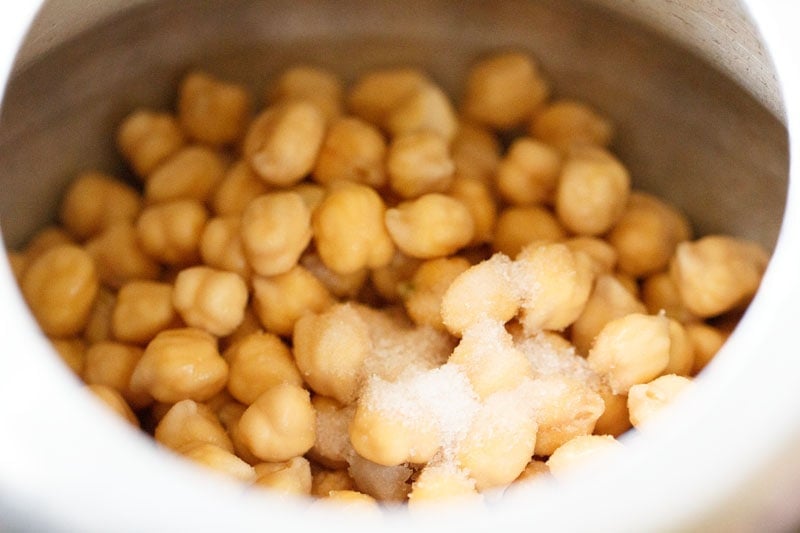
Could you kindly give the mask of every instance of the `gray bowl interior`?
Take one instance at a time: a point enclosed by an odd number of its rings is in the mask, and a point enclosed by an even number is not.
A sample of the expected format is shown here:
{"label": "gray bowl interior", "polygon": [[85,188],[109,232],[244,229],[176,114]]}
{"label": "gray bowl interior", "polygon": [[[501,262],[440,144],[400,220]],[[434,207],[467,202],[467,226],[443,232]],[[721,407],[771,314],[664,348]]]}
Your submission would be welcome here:
{"label": "gray bowl interior", "polygon": [[240,0],[187,2],[167,0],[137,6],[82,34],[14,73],[8,87],[0,121],[0,222],[8,247],[18,247],[39,227],[51,220],[64,186],[79,172],[93,168],[126,175],[112,143],[116,124],[136,106],[171,109],[177,82],[186,69],[200,67],[222,77],[247,84],[257,96],[285,66],[302,61],[331,68],[348,80],[373,67],[408,64],[423,66],[457,99],[469,63],[482,54],[506,48],[526,49],[536,56],[558,95],[586,100],[612,117],[618,129],[613,149],[631,169],[635,186],[672,200],[688,213],[699,233],[727,232],[774,246],[780,226],[787,191],[787,135],[782,123],[735,83],[664,37],[595,5],[554,0],[490,2],[453,0],[404,2],[340,0]]}

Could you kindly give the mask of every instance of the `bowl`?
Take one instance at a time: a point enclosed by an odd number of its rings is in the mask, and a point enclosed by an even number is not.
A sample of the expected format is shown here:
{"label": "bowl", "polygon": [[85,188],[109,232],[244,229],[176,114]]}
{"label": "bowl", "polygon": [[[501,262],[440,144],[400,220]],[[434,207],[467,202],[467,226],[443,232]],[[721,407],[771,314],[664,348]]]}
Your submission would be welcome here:
{"label": "bowl", "polygon": [[[387,1],[245,0],[186,2],[138,0],[134,2],[44,3],[22,44],[17,48],[32,12],[13,13],[0,52],[4,76],[18,51],[5,91],[0,122],[0,221],[6,246],[15,248],[52,217],[60,194],[76,172],[94,167],[123,174],[112,145],[114,126],[135,106],[169,108],[180,75],[191,65],[248,85],[256,93],[287,65],[308,60],[330,67],[348,80],[375,66],[413,64],[425,67],[444,88],[457,95],[468,64],[482,52],[514,48],[531,51],[559,94],[586,100],[609,114],[619,129],[613,149],[631,170],[636,186],[669,199],[686,211],[700,234],[723,232],[758,241],[774,253],[760,290],[726,345],[700,377],[698,389],[684,398],[646,434],[626,437],[626,455],[582,472],[557,488],[537,482],[485,508],[450,507],[414,517],[390,513],[378,526],[388,529],[457,527],[470,530],[534,525],[552,530],[754,530],[766,524],[778,531],[800,521],[800,512],[786,501],[800,497],[800,460],[792,453],[800,443],[800,393],[792,378],[800,367],[793,335],[800,323],[790,308],[800,297],[798,201],[790,154],[797,154],[800,87],[791,47],[798,42],[786,24],[795,8],[780,2],[656,2],[626,5],[610,1],[511,0],[500,2],[419,0],[411,4]],[[300,502],[252,493],[175,458],[104,412],[59,362],[25,306],[5,260],[0,266],[1,314],[7,327],[6,348],[0,359],[0,411],[9,433],[0,443],[0,527],[73,531],[226,530],[255,531],[275,522],[292,529],[320,528],[349,530],[377,527],[367,516],[326,509],[308,509]]]}

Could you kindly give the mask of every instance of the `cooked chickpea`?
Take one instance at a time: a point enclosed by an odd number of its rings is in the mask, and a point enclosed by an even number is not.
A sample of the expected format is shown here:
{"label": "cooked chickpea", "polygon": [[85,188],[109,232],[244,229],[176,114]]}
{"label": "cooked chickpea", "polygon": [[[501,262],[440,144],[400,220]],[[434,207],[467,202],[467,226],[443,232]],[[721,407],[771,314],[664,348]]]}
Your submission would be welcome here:
{"label": "cooked chickpea", "polygon": [[219,270],[204,266],[195,266],[181,271],[176,278],[172,297],[173,305],[185,323],[190,326],[204,329],[217,336],[224,336],[232,333],[243,320],[248,298],[247,285],[238,274]]}
{"label": "cooked chickpea", "polygon": [[631,386],[628,396],[628,407],[630,414],[630,420],[634,427],[639,428],[657,418],[662,411],[670,405],[683,393],[691,388],[693,384],[692,379],[674,374],[666,374],[648,383]]}
{"label": "cooked chickpea", "polygon": [[312,274],[305,268],[298,265],[285,273],[269,277],[255,276],[252,281],[254,293],[253,302],[254,310],[260,322],[266,330],[281,336],[291,336],[298,319],[305,314],[311,312],[321,312],[333,304],[334,300],[327,288]]}
{"label": "cooked chickpea", "polygon": [[256,478],[254,485],[267,488],[284,494],[303,495],[310,495],[312,486],[312,476],[310,462],[303,457],[295,457],[284,463],[261,463],[255,466]]}
{"label": "cooked chickpea", "polygon": [[694,346],[686,330],[682,324],[673,319],[669,319],[669,335],[670,339],[669,362],[663,373],[666,374],[675,374],[681,376],[688,376],[691,372],[694,365],[695,353]]}
{"label": "cooked chickpea", "polygon": [[351,88],[347,97],[347,105],[354,114],[379,127],[383,127],[388,116],[402,101],[415,91],[430,83],[427,76],[419,70],[410,68],[392,68],[394,69],[373,70],[359,77]]}
{"label": "cooked chickpea", "polygon": [[51,343],[61,360],[71,369],[73,373],[79,377],[83,375],[83,371],[85,364],[85,360],[86,342],[80,338],[69,338],[67,339],[50,339]]}
{"label": "cooked chickpea", "polygon": [[269,187],[253,170],[246,160],[238,160],[229,167],[223,177],[218,183],[213,192],[209,202],[212,210],[217,216],[224,217],[230,215],[241,215],[249,203],[257,197],[269,192]]}
{"label": "cooked chickpea", "polygon": [[562,169],[556,191],[555,208],[558,218],[569,231],[578,235],[591,236],[601,235],[610,230],[623,214],[627,202],[630,189],[630,177],[626,168],[611,154],[601,149],[585,147],[580,150],[573,151],[567,158]]}
{"label": "cooked chickpea", "polygon": [[608,236],[608,242],[614,246],[618,253],[618,266],[621,271],[636,277],[643,277],[666,269],[678,243],[687,240],[691,237],[691,230],[685,217],[673,207],[651,195],[635,191],[630,196],[627,207]]}
{"label": "cooked chickpea", "polygon": [[342,114],[343,101],[343,85],[340,79],[333,73],[320,67],[308,65],[296,65],[283,72],[276,81],[267,98],[270,102],[284,102],[294,100],[305,100],[314,104],[325,118],[327,122],[331,122]]}
{"label": "cooked chickpea", "polygon": [[307,252],[300,258],[300,265],[306,269],[325,286],[332,295],[338,298],[356,298],[363,288],[369,274],[369,269],[364,268],[348,274],[341,274],[333,271],[324,264],[317,253],[313,252]]}
{"label": "cooked chickpea", "polygon": [[627,395],[619,394],[614,394],[610,387],[603,381],[597,392],[604,401],[605,408],[602,414],[597,420],[595,424],[594,433],[598,435],[610,435],[616,437],[621,435],[632,427],[630,422],[627,404]]}
{"label": "cooked chickpea", "polygon": [[458,276],[451,284],[442,297],[441,308],[442,322],[453,335],[459,336],[468,328],[486,318],[505,323],[516,315],[521,303],[521,298],[513,278],[513,264],[509,258],[502,254],[496,254],[488,260],[473,266]]}
{"label": "cooked chickpea", "polygon": [[663,316],[655,316],[633,313],[608,322],[598,334],[587,358],[589,363],[600,373],[606,376],[613,392],[617,394],[626,393],[632,385],[648,382],[660,375],[669,364],[670,352],[669,319]]}
{"label": "cooked chickpea", "polygon": [[208,221],[201,235],[199,246],[200,255],[205,264],[214,268],[235,273],[247,280],[252,272],[244,251],[241,228],[241,218],[234,215],[222,217],[216,217]]}
{"label": "cooked chickpea", "polygon": [[250,112],[250,96],[244,87],[223,81],[203,72],[191,72],[183,78],[179,88],[177,106],[179,123],[189,138],[211,145],[222,145],[234,143],[243,135]]}
{"label": "cooked chickpea", "polygon": [[327,193],[326,187],[310,182],[302,182],[285,189],[288,192],[293,192],[299,195],[309,210],[313,212],[322,202]]}
{"label": "cooked chickpea", "polygon": [[715,316],[731,310],[749,300],[757,290],[768,261],[768,254],[757,244],[727,236],[711,235],[692,242],[684,242],[678,245],[670,269],[670,274],[686,307],[695,315],[701,317]]}
{"label": "cooked chickpea", "polygon": [[349,475],[346,470],[331,470],[319,469],[312,472],[312,482],[311,495],[320,498],[326,497],[331,491],[352,491],[356,488],[352,479]]}
{"label": "cooked chickpea", "polygon": [[594,278],[590,259],[581,252],[572,252],[566,245],[559,243],[530,245],[522,250],[516,259],[518,282],[523,289],[520,320],[527,331],[534,332],[540,329],[561,330],[573,323],[581,314],[589,298],[593,284]]}
{"label": "cooked chickpea", "polygon": [[374,126],[356,117],[345,117],[335,121],[327,131],[312,174],[315,181],[322,184],[326,184],[341,180],[362,183],[378,189],[386,183],[386,174],[384,165],[387,149],[386,141],[380,131]]}
{"label": "cooked chickpea", "polygon": [[439,134],[428,130],[421,130],[396,136],[389,146],[386,161],[389,183],[393,191],[405,199],[416,198],[428,193],[441,193],[447,191],[453,180],[455,166],[449,152],[447,140]]}
{"label": "cooked chickpea", "polygon": [[335,400],[323,396],[317,395],[312,398],[312,404],[316,412],[316,439],[313,448],[308,452],[308,456],[318,463],[330,468],[338,469],[347,467],[349,458],[354,451],[349,438],[349,429],[355,413],[355,406],[343,406]]}
{"label": "cooked chickpea", "polygon": [[141,344],[147,343],[161,331],[177,325],[177,315],[172,304],[172,296],[173,288],[171,284],[152,281],[141,280],[129,282],[122,286],[118,292],[111,318],[111,328],[114,337],[120,341]]}
{"label": "cooked chickpea", "polygon": [[464,113],[477,122],[502,130],[519,126],[528,120],[536,108],[542,104],[549,94],[549,86],[539,72],[538,67],[531,57],[519,52],[508,52],[484,59],[472,66],[468,74],[464,99]]}
{"label": "cooked chickpea", "polygon": [[139,422],[135,415],[118,391],[110,387],[104,385],[93,384],[85,387],[106,406],[123,419],[134,426],[139,427]]}
{"label": "cooked chickpea", "polygon": [[643,280],[641,290],[643,302],[651,314],[663,312],[669,317],[684,323],[696,321],[697,317],[687,309],[669,272],[664,271],[654,274]]}
{"label": "cooked chickpea", "polygon": [[89,346],[85,353],[85,362],[82,377],[87,384],[97,384],[109,386],[118,391],[132,408],[137,409],[147,406],[152,403],[152,397],[140,390],[134,390],[130,385],[132,374],[143,354],[143,350],[138,347],[117,342],[107,341],[102,341]]}
{"label": "cooked chickpea", "polygon": [[184,399],[203,401],[212,397],[224,388],[228,375],[228,367],[225,361],[219,354],[215,338],[205,331],[197,328],[181,328],[161,331],[147,346],[132,375],[130,385],[133,390],[145,390],[157,400],[163,402],[174,403]]}
{"label": "cooked chickpea", "polygon": [[253,454],[265,461],[278,462],[287,460],[305,453],[313,446],[315,439],[315,414],[308,391],[299,386],[287,383],[281,383],[265,391],[247,409],[239,420],[239,429],[244,442]]}
{"label": "cooked chickpea", "polygon": [[495,251],[501,252],[510,257],[516,257],[522,249],[533,242],[542,241],[560,241],[567,236],[566,230],[552,212],[548,208],[541,206],[512,207],[501,210],[497,219],[494,239],[491,244]]}
{"label": "cooked chickpea", "polygon": [[605,147],[609,145],[613,134],[613,127],[610,121],[599,114],[587,104],[572,100],[559,100],[548,105],[535,114],[530,129],[531,134],[535,137],[562,150],[566,150],[575,145],[585,144]]}
{"label": "cooked chickpea", "polygon": [[112,316],[113,310],[116,304],[116,295],[111,291],[101,286],[98,292],[91,312],[88,317],[86,327],[84,328],[83,337],[87,342],[91,344],[111,339],[112,335]]}
{"label": "cooked chickpea", "polygon": [[366,494],[381,502],[401,503],[406,500],[410,487],[410,479],[413,472],[409,465],[384,466],[367,460],[356,454],[351,454],[348,471],[352,477],[356,486]]}
{"label": "cooked chickpea", "polygon": [[489,185],[482,181],[472,178],[457,176],[447,192],[451,196],[465,205],[471,213],[474,225],[474,235],[469,245],[480,245],[492,241],[497,221],[497,204]]}
{"label": "cooked chickpea", "polygon": [[87,242],[85,248],[95,262],[99,278],[106,285],[112,288],[118,288],[133,279],[154,279],[158,277],[161,271],[159,264],[145,252],[139,241],[139,232],[130,222],[122,221],[108,226],[104,231]]}
{"label": "cooked chickpea", "polygon": [[424,131],[436,133],[448,143],[454,138],[458,128],[458,119],[449,99],[441,88],[431,83],[427,83],[418,87],[398,102],[396,107],[391,110],[385,120],[385,127],[392,136],[396,137],[412,133]]}
{"label": "cooked chickpea", "polygon": [[576,437],[565,443],[554,452],[547,461],[551,474],[558,479],[566,477],[570,472],[574,472],[577,467],[596,462],[621,452],[624,448],[622,444],[614,438],[608,435],[586,435]]}
{"label": "cooked chickpea", "polygon": [[632,313],[638,313],[643,314],[647,312],[643,303],[630,294],[619,281],[616,277],[608,274],[601,274],[597,278],[589,298],[583,310],[571,326],[571,339],[579,354],[587,355],[594,340],[606,324],[615,319],[620,318]]}
{"label": "cooked chickpea", "polygon": [[278,336],[268,333],[254,333],[245,337],[228,348],[223,355],[229,366],[229,374],[227,389],[234,398],[247,405],[252,404],[263,392],[280,383],[289,383],[300,386],[304,383],[295,363],[291,352]]}
{"label": "cooked chickpea", "polygon": [[196,200],[182,199],[162,203],[145,208],[136,223],[136,229],[139,242],[143,250],[149,255],[161,263],[174,266],[184,266],[196,263],[199,259],[199,244],[202,233],[208,218],[208,214],[202,203]]}
{"label": "cooked chickpea", "polygon": [[52,248],[35,259],[25,272],[22,282],[22,293],[37,321],[46,334],[55,337],[67,337],[80,333],[86,325],[99,289],[99,282],[95,266],[89,254],[79,247],[71,245],[60,245]]}
{"label": "cooked chickpea", "polygon": [[293,335],[294,355],[297,364],[307,384],[317,393],[334,398],[343,404],[351,404],[356,397],[361,382],[364,362],[371,349],[371,342],[366,324],[354,307],[348,304],[337,304],[321,314],[307,313],[296,322]]}
{"label": "cooked chickpea", "polygon": [[139,194],[132,188],[116,178],[99,173],[89,172],[81,175],[72,182],[65,193],[60,207],[59,218],[64,227],[77,239],[84,240],[99,233],[113,223],[119,221],[133,221],[141,209],[141,200]]}
{"label": "cooked chickpea", "polygon": [[386,209],[382,199],[375,190],[364,185],[348,182],[341,182],[330,191],[322,202],[314,211],[311,222],[317,253],[327,267],[340,274],[350,274],[365,268],[377,268],[387,265],[391,260],[396,249],[384,223]]}
{"label": "cooked chickpea", "polygon": [[580,251],[592,258],[594,274],[598,276],[602,274],[609,274],[613,273],[616,267],[618,255],[615,249],[606,241],[598,237],[573,237],[563,241],[573,252]]}
{"label": "cooked chickpea", "polygon": [[468,121],[462,121],[456,134],[451,144],[451,154],[455,167],[455,173],[457,177],[473,179],[486,184],[492,180],[500,160],[501,145],[498,139],[490,129],[484,127]]}
{"label": "cooked chickpea", "polygon": [[35,234],[27,244],[24,250],[24,254],[26,259],[26,268],[37,258],[45,252],[59,245],[77,244],[67,231],[58,226],[46,226]]}
{"label": "cooked chickpea", "polygon": [[185,148],[172,155],[151,173],[145,184],[145,199],[152,204],[181,199],[194,199],[203,202],[209,201],[213,190],[224,177],[226,169],[226,163],[221,154],[204,146],[193,145]]}
{"label": "cooked chickpea", "polygon": [[335,508],[340,511],[343,510],[349,513],[357,512],[357,516],[367,517],[371,519],[380,519],[382,516],[380,507],[375,499],[368,495],[355,490],[331,490],[320,500],[321,504],[335,503]]}
{"label": "cooked chickpea", "polygon": [[244,250],[253,270],[263,276],[270,276],[286,272],[296,265],[302,253],[310,242],[312,234],[311,225],[311,213],[300,195],[292,192],[276,192],[263,195],[251,201],[242,216],[241,227]]}
{"label": "cooked chickpea", "polygon": [[529,481],[540,477],[549,475],[549,468],[545,461],[538,460],[534,459],[525,468],[516,481],[528,482]]}
{"label": "cooked chickpea", "polygon": [[685,329],[694,349],[695,357],[691,374],[696,374],[702,370],[711,360],[721,348],[727,338],[727,334],[719,329],[704,323],[699,322],[691,323],[685,325]]}
{"label": "cooked chickpea", "polygon": [[472,498],[479,497],[475,485],[475,481],[463,470],[449,464],[433,465],[429,464],[423,468],[413,485],[408,497],[409,509],[455,499]]}
{"label": "cooked chickpea", "polygon": [[470,267],[469,261],[458,257],[433,259],[422,263],[408,284],[408,288],[404,290],[403,301],[407,314],[418,325],[427,325],[440,329],[445,329],[442,321],[441,304],[444,294],[456,278]]}
{"label": "cooked chickpea", "polygon": [[221,473],[231,476],[236,479],[243,482],[250,482],[254,480],[255,474],[253,467],[230,451],[214,444],[202,442],[193,442],[177,450],[183,456],[199,464]]}
{"label": "cooked chickpea", "polygon": [[398,248],[406,255],[426,259],[450,255],[466,245],[474,238],[474,222],[468,208],[461,202],[449,196],[436,193],[431,193],[422,196],[415,200],[404,202],[395,207],[386,211],[385,222],[388,231]]}
{"label": "cooked chickpea", "polygon": [[138,176],[144,179],[160,164],[183,147],[185,139],[177,120],[171,115],[143,109],[132,113],[123,121],[118,130],[117,143],[120,151]]}
{"label": "cooked chickpea", "polygon": [[244,141],[243,150],[245,157],[258,175],[269,185],[288,186],[299,182],[312,170],[323,140],[325,129],[325,119],[316,106],[304,100],[292,101],[268,108],[259,115],[251,124]]}
{"label": "cooked chickpea", "polygon": [[189,445],[201,443],[213,444],[229,452],[233,452],[233,446],[231,441],[216,415],[207,405],[193,401],[189,399],[184,399],[171,406],[156,426],[154,435],[157,442],[173,450],[178,451]]}
{"label": "cooked chickpea", "polygon": [[514,141],[505,155],[498,165],[496,173],[496,185],[499,193],[503,199],[514,205],[527,205],[547,203],[553,202],[562,163],[562,156],[555,148],[537,140],[523,137]]}

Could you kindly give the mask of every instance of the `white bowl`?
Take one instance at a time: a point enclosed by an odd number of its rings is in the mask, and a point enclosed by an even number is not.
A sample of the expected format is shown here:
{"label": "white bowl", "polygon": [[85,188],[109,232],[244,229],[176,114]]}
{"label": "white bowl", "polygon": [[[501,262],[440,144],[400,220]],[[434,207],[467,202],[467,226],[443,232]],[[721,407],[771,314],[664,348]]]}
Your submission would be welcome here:
{"label": "white bowl", "polygon": [[[649,434],[626,439],[626,456],[583,472],[557,488],[537,483],[490,508],[450,508],[413,520],[416,530],[455,528],[478,531],[514,527],[540,528],[552,531],[785,530],[800,521],[800,455],[794,453],[800,445],[800,353],[796,339],[800,318],[791,310],[800,297],[800,209],[797,168],[792,167],[788,181],[764,182],[761,175],[734,181],[744,194],[719,196],[723,205],[705,212],[685,184],[676,183],[674,195],[711,230],[722,224],[776,246],[773,258],[753,304],[721,354],[700,378],[700,387],[671,410]],[[240,486],[202,471],[157,449],[150,439],[127,428],[95,403],[54,356],[24,305],[5,260],[0,263],[0,316],[5,327],[4,347],[0,359],[0,418],[5,426],[0,441],[0,529],[87,531],[255,531],[270,527],[350,531],[375,527],[363,517],[323,510],[309,511],[297,502],[245,492]],[[715,122],[735,106],[776,139],[740,132],[755,145],[737,144],[738,164],[759,168],[763,156],[769,180],[786,170],[781,120],[788,126],[790,159],[800,161],[800,73],[795,55],[800,43],[791,22],[799,19],[797,5],[779,1],[719,2],[602,3],[613,10],[629,9],[628,14],[680,42],[736,81],[742,90],[698,70],[690,60],[687,75],[712,96],[716,87],[732,107],[691,109],[694,114],[708,111]],[[71,142],[58,127],[96,128],[120,110],[100,97],[80,123],[36,129],[64,103],[56,98],[48,106],[46,81],[67,80],[60,90],[80,90],[70,72],[53,72],[59,53],[77,40],[85,45],[70,49],[77,74],[103,77],[108,90],[125,80],[104,57],[110,52],[81,31],[99,32],[94,23],[140,2],[53,2],[43,13],[17,61],[17,73],[39,83],[8,88],[7,101],[16,103],[0,125],[0,150],[11,137],[18,143],[4,166],[2,223],[5,237],[17,243],[45,218],[65,178],[38,178],[65,163],[47,151],[60,152],[54,141]],[[630,125],[629,141],[621,147],[636,168],[657,173],[664,159],[639,157],[634,139],[674,143],[674,150],[695,139],[667,139],[659,129],[678,128],[687,109],[675,109],[658,125]],[[367,23],[357,17],[332,20],[320,15],[307,19],[286,17],[273,28],[279,41],[307,32],[324,42],[343,27],[356,31]],[[10,7],[0,7],[0,77],[5,78],[32,13],[32,5]],[[436,43],[438,29],[474,19],[447,18],[432,2],[420,2],[403,11],[400,22],[408,24],[416,38]],[[176,36],[175,49],[163,48],[153,58],[129,57],[131,64],[163,61],[167,67],[153,79],[168,81],[184,44]],[[279,13],[315,6],[327,14],[357,2],[307,2],[274,2]],[[598,101],[609,104],[622,124],[633,124],[630,106],[614,105],[612,92],[596,91]],[[619,41],[632,50],[647,50],[635,27],[629,41],[626,32],[609,33],[610,46]],[[396,36],[411,56],[424,57],[435,71],[450,59],[431,56]],[[388,516],[379,526],[388,529],[409,529],[408,516]],[[641,74],[650,59],[632,56],[618,66]],[[707,170],[731,164],[700,152],[694,159]],[[506,7],[520,2],[495,3],[483,14],[515,19]],[[496,46],[498,35],[485,32],[474,38],[475,48]],[[309,51],[292,41],[279,60],[286,62]],[[650,89],[665,106],[674,94],[655,83]],[[581,80],[580,68],[557,73],[564,84]],[[361,59],[364,64],[385,59],[381,46]],[[349,55],[334,46],[325,58],[341,62]],[[109,159],[99,150],[84,161],[101,166]],[[645,180],[653,190],[671,191],[661,179]],[[688,102],[714,104],[683,89]],[[563,3],[544,2],[549,9],[571,12]],[[99,141],[75,135],[94,151]],[[441,70],[445,85],[454,86],[457,80]],[[513,30],[502,44],[518,44]],[[747,130],[732,117],[731,131]],[[642,83],[655,79],[652,72],[638,78]],[[723,195],[726,187],[712,183],[713,190]],[[567,57],[575,49],[554,47]],[[632,88],[630,95],[643,94],[641,86]],[[420,12],[441,18],[418,19]],[[157,101],[161,87],[147,97]],[[753,33],[750,16],[761,34]],[[83,55],[91,45],[97,53]]]}

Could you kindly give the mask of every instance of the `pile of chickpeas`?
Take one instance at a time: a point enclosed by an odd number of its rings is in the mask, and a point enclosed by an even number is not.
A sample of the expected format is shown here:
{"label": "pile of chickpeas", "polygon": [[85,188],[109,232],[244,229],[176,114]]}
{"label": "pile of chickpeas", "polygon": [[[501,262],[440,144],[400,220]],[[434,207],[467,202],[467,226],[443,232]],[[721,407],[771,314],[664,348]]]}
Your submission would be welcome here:
{"label": "pile of chickpeas", "polygon": [[589,458],[620,451],[618,437],[633,426],[642,430],[692,382],[720,347],[758,287],[769,256],[759,245],[725,235],[694,237],[687,218],[673,205],[633,187],[628,169],[609,149],[614,133],[611,122],[586,103],[555,98],[532,56],[509,51],[480,59],[470,68],[458,106],[424,71],[402,67],[366,72],[349,85],[324,68],[302,65],[286,69],[257,100],[244,87],[196,70],[182,78],[174,112],[138,108],[119,125],[116,140],[120,153],[140,183],[132,184],[98,171],[81,174],[66,188],[56,224],[42,229],[22,251],[8,252],[23,295],[54,348],[91,391],[127,421],[148,432],[165,448],[251,486],[374,507],[379,502],[407,502],[410,508],[455,497],[482,499],[487,491],[538,476],[559,477]]}

